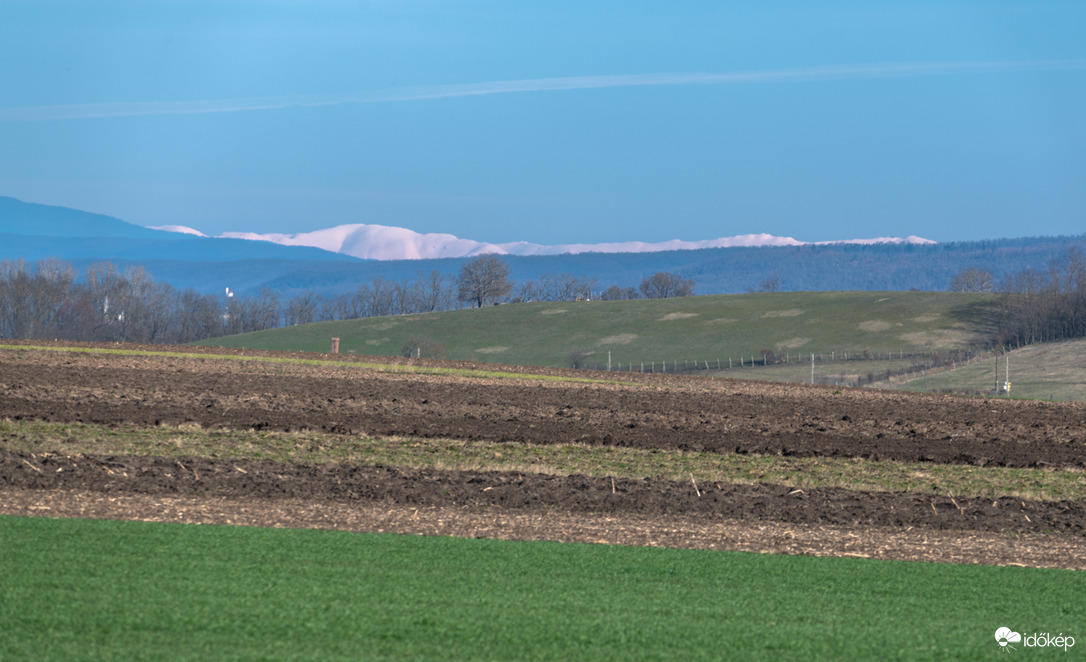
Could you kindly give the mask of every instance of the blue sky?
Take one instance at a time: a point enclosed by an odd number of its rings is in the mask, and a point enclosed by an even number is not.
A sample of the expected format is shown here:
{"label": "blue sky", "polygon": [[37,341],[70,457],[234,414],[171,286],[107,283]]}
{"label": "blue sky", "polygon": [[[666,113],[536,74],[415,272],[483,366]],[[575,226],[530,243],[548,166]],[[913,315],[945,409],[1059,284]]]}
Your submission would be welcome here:
{"label": "blue sky", "polygon": [[689,240],[762,232],[810,241],[913,234],[939,241],[1086,233],[1086,3],[1081,0],[654,2],[373,0],[72,2],[4,0],[0,16],[0,195],[113,215],[141,225],[183,224],[204,231],[302,232],[347,223],[384,224],[493,242],[524,240],[540,243]]}

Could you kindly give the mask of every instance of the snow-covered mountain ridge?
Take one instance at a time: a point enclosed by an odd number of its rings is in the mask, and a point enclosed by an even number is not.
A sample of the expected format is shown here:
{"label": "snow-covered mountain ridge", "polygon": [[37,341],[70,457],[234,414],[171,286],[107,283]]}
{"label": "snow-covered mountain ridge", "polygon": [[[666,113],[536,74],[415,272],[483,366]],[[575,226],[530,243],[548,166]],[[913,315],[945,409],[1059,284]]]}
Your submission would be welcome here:
{"label": "snow-covered mountain ridge", "polygon": [[[485,254],[517,255],[522,256],[591,253],[638,253],[711,248],[771,246],[797,246],[809,244],[790,237],[780,237],[764,233],[741,235],[696,241],[673,240],[655,243],[632,241],[611,243],[546,245],[524,242],[515,242],[498,244],[465,239],[442,233],[418,233],[405,228],[368,224],[349,224],[309,232],[292,234],[240,232],[224,232],[217,237],[265,241],[288,246],[307,246],[364,259],[379,260],[402,260],[470,257]],[[936,242],[915,236],[905,238],[891,237],[814,242],[818,244],[876,244],[880,243],[909,244],[932,244]],[[155,229],[201,235],[198,231],[182,226],[162,226]]]}

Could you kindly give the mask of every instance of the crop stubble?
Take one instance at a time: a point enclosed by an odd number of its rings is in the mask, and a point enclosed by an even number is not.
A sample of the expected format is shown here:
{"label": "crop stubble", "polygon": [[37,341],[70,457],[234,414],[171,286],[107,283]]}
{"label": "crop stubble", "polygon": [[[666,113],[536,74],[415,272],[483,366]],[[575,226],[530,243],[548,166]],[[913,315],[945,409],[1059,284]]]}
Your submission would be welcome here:
{"label": "crop stubble", "polygon": [[[1074,404],[962,398],[655,375],[621,375],[630,385],[387,373],[344,366],[277,364],[210,359],[0,350],[0,418],[117,425],[222,427],[241,430],[318,430],[337,435],[405,436],[549,444],[571,442],[652,449],[837,457],[985,466],[1086,468],[1086,408]],[[0,511],[8,513],[114,517],[546,539],[1047,566],[1086,569],[1086,504],[1080,499],[1055,502],[964,498],[826,488],[799,490],[777,485],[696,484],[656,479],[620,479],[333,465],[302,465],[268,461],[56,453],[46,447],[37,452],[0,451]],[[577,371],[570,376],[618,377]],[[563,371],[530,369],[557,377]]]}

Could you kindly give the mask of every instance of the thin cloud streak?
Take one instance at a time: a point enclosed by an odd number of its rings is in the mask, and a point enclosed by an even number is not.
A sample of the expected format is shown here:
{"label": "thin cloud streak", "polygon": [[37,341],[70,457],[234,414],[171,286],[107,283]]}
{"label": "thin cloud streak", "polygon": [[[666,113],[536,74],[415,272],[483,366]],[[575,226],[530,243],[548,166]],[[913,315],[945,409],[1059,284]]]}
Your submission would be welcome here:
{"label": "thin cloud streak", "polygon": [[218,113],[361,104],[402,102],[500,94],[628,87],[718,85],[895,78],[1033,71],[1086,70],[1086,59],[990,62],[942,62],[835,66],[726,73],[675,73],[585,76],[498,81],[464,84],[417,86],[363,94],[333,97],[303,96],[200,101],[156,102],[128,102],[0,108],[0,121],[12,122]]}

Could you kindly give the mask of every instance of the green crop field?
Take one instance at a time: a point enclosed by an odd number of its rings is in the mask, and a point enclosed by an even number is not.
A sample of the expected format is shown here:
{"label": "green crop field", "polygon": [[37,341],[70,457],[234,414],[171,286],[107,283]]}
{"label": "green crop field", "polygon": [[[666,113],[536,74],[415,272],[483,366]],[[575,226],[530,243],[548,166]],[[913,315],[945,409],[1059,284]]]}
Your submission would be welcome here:
{"label": "green crop field", "polygon": [[0,517],[0,659],[316,659],[854,659],[978,659],[997,656],[996,628],[1084,637],[1086,574],[1066,571],[588,545],[129,522]]}
{"label": "green crop field", "polygon": [[613,370],[654,365],[685,368],[685,361],[709,361],[714,365],[761,359],[763,349],[799,357],[813,353],[905,353],[968,348],[976,344],[993,320],[995,300],[994,295],[920,292],[809,292],[688,297],[671,299],[595,302],[526,303],[446,312],[318,323],[209,340],[199,344],[261,349],[328,352],[333,337],[340,338],[340,352],[364,355],[399,355],[405,343],[417,339],[442,346],[448,358],[520,365],[569,367],[575,354],[592,366],[606,367],[609,355]]}

